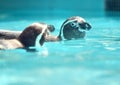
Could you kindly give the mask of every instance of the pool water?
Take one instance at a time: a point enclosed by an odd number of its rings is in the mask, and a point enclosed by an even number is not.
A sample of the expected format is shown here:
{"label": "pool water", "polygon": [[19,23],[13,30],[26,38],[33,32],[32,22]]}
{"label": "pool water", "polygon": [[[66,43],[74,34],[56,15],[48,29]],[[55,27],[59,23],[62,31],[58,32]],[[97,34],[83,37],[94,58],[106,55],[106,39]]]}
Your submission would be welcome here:
{"label": "pool water", "polygon": [[[28,51],[22,49],[8,50],[1,50],[0,53],[0,85],[119,85],[120,83],[119,78],[120,80],[120,23],[119,25],[120,19],[118,18],[110,18],[106,17],[92,18],[88,18],[86,17],[85,19],[92,24],[92,28],[87,34],[85,38],[85,39],[72,40],[66,41],[68,40],[64,40],[60,42],[51,42],[45,43],[43,47],[39,48],[39,46],[36,52],[26,52]],[[1,21],[0,24],[0,29],[19,30],[23,30],[25,27],[34,22],[43,21],[50,24],[54,24],[56,28],[55,32],[51,34],[56,35],[57,35],[59,31],[59,29],[61,25],[66,18],[62,18],[60,19],[49,20],[45,19],[41,20],[42,19],[35,20],[29,19],[31,20],[23,20],[9,21],[11,20],[5,21]]]}

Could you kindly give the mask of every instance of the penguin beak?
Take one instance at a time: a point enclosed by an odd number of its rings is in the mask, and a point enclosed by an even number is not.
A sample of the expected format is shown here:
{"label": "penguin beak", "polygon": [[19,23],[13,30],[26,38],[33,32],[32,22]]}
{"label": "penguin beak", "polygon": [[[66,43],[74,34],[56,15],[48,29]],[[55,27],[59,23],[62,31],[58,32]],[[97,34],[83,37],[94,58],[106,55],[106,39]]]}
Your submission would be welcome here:
{"label": "penguin beak", "polygon": [[48,25],[48,29],[50,32],[54,32],[55,28],[53,25]]}
{"label": "penguin beak", "polygon": [[80,28],[85,31],[86,30],[90,30],[92,28],[90,24],[86,22],[82,22],[84,23],[79,23]]}
{"label": "penguin beak", "polygon": [[84,23],[86,30],[89,30],[93,27],[88,23],[86,22]]}

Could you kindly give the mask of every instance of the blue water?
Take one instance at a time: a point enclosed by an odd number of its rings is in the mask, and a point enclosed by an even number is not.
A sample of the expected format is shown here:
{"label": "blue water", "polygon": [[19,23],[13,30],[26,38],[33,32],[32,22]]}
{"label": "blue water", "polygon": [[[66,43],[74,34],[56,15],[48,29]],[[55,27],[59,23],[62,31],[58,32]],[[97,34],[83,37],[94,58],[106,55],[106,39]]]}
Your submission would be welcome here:
{"label": "blue water", "polygon": [[[37,52],[28,52],[22,49],[12,50],[1,50],[0,53],[0,85],[120,85],[120,32],[120,23],[119,25],[120,19],[118,18],[113,18],[103,17],[93,18],[83,17],[89,22],[90,22],[93,28],[88,32],[87,31],[87,35],[84,39],[72,40],[68,41],[64,40],[60,42],[51,42],[45,43],[43,47],[39,48]],[[55,32],[51,34],[56,35],[57,35],[59,31],[59,29],[61,25],[66,18],[62,18],[60,19],[49,20],[47,19],[41,19],[35,20],[29,19],[31,20],[25,19],[26,20],[20,19],[15,20],[1,21],[0,24],[0,29],[19,30],[23,30],[25,27],[34,22],[43,21],[50,24],[54,24],[56,28]]]}

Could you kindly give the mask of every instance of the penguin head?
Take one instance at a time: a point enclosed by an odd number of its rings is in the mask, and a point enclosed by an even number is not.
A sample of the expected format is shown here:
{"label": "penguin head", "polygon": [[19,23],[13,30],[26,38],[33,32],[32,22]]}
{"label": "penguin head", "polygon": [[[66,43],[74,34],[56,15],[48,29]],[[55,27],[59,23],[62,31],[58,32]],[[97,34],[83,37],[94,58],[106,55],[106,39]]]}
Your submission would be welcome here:
{"label": "penguin head", "polygon": [[82,19],[84,18],[77,16],[73,16],[75,17],[68,18],[62,25],[61,29],[63,29],[63,34],[64,38],[70,40],[68,39],[73,39],[74,38],[75,39],[80,38],[84,38],[85,36],[85,31],[87,31],[91,29],[91,25],[87,22],[86,23],[85,19]]}

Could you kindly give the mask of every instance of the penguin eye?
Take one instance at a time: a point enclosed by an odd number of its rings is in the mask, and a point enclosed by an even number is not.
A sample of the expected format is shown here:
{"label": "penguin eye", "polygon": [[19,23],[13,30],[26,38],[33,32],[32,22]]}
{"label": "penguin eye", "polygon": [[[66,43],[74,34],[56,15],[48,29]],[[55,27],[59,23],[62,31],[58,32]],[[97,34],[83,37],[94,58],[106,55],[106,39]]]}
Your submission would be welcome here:
{"label": "penguin eye", "polygon": [[91,29],[91,25],[90,25],[86,22],[84,23],[79,23],[79,25],[81,28],[86,30],[87,28],[88,30]]}
{"label": "penguin eye", "polygon": [[72,27],[76,27],[76,23],[75,22],[71,22],[70,24]]}

